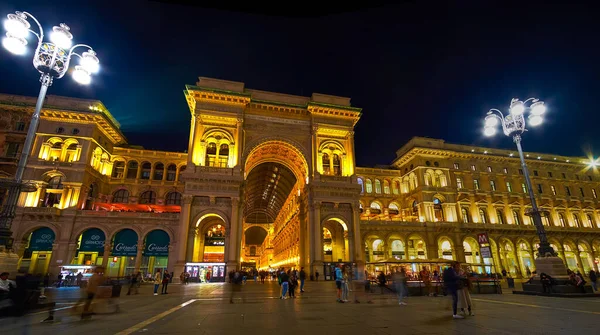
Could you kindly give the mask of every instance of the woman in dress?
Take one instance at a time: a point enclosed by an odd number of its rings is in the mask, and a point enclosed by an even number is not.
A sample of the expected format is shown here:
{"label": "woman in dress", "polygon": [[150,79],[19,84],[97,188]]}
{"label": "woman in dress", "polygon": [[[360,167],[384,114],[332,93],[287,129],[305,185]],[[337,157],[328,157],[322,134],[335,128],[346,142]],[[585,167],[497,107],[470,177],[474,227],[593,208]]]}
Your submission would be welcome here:
{"label": "woman in dress", "polygon": [[458,308],[462,313],[466,315],[465,310],[468,310],[469,316],[474,316],[472,309],[472,302],[470,294],[471,283],[466,272],[461,267],[458,274],[460,278],[459,290],[457,290],[458,302]]}

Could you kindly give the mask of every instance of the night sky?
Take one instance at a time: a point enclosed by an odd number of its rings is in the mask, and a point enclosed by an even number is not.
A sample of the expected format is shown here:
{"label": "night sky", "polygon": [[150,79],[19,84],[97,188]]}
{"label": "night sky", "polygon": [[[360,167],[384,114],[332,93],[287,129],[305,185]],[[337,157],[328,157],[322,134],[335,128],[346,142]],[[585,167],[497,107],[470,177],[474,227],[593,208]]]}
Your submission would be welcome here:
{"label": "night sky", "polygon": [[[303,9],[314,15],[307,17],[276,16],[143,1],[9,1],[0,3],[0,12],[5,14],[20,10],[28,11],[40,20],[46,31],[62,21],[70,26],[76,42],[92,45],[100,58],[101,70],[89,87],[80,87],[67,75],[50,88],[49,94],[100,99],[121,123],[129,142],[151,149],[182,151],[187,149],[190,115],[182,92],[185,84],[196,84],[198,75],[245,82],[247,88],[309,96],[313,92],[351,97],[353,106],[363,107],[363,115],[356,128],[357,166],[389,164],[395,156],[395,151],[413,136],[442,138],[449,142],[513,149],[512,141],[503,135],[490,139],[482,137],[483,116],[490,107],[505,109],[512,98],[539,97],[549,105],[545,123],[524,136],[524,150],[570,155],[600,154],[600,138],[597,134],[600,116],[597,110],[600,72],[599,23],[592,5],[534,4],[510,7],[499,1],[469,2],[419,1],[320,16],[318,9]],[[38,74],[31,64],[34,40],[30,35],[30,55],[18,57],[0,50],[0,92],[36,96],[39,89]]]}

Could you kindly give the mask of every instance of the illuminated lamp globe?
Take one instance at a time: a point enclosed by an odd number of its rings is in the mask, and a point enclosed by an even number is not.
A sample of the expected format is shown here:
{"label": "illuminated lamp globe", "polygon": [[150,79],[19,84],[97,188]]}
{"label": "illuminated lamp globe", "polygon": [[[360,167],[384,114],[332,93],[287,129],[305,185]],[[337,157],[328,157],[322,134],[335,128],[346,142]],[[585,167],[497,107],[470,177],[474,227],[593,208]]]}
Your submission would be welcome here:
{"label": "illuminated lamp globe", "polygon": [[529,122],[529,125],[533,126],[537,126],[541,124],[543,121],[543,120],[542,116],[538,115],[532,115],[528,118]]}
{"label": "illuminated lamp globe", "polygon": [[71,47],[72,43],[72,39],[73,37],[69,30],[71,29],[65,24],[60,24],[60,26],[54,26],[53,31],[50,35],[51,41],[58,47],[63,49],[67,49]]}
{"label": "illuminated lamp globe", "polygon": [[10,52],[17,55],[21,55],[25,54],[27,50],[26,45],[27,45],[27,41],[25,39],[16,37],[10,34],[11,33],[6,33],[7,36],[3,38],[2,43],[3,47],[9,51]]}
{"label": "illuminated lamp globe", "polygon": [[498,120],[497,118],[492,116],[493,117],[487,117],[485,120],[485,126],[488,127],[494,127],[498,124]]}
{"label": "illuminated lamp globe", "polygon": [[28,22],[25,18],[19,15],[13,14],[7,14],[8,19],[4,21],[4,28],[13,36],[20,38],[25,38],[29,33],[30,24]]}
{"label": "illuminated lamp globe", "polygon": [[525,109],[524,105],[522,101],[516,101],[512,103],[510,109],[510,114],[514,116],[518,116],[523,114],[525,110]]}
{"label": "illuminated lamp globe", "polygon": [[94,51],[90,49],[86,52],[83,53],[80,61],[80,65],[87,71],[90,73],[97,73],[99,70],[99,61]]}
{"label": "illuminated lamp globe", "polygon": [[79,66],[75,66],[75,70],[74,70],[72,75],[74,80],[80,84],[85,85],[87,85],[91,83],[91,77],[90,73],[83,68],[84,67],[77,65]]}
{"label": "illuminated lamp globe", "polygon": [[490,137],[496,134],[496,128],[492,127],[485,127],[484,131],[484,135]]}
{"label": "illuminated lamp globe", "polygon": [[534,115],[541,115],[545,113],[546,111],[546,107],[543,102],[537,102],[531,105],[531,114]]}

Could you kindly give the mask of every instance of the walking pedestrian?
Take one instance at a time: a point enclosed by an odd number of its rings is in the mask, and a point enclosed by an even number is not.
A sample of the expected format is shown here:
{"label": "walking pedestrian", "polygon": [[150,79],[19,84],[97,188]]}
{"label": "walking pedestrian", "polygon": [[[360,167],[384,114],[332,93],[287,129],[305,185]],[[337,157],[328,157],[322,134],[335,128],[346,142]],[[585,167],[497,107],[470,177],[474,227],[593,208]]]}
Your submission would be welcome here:
{"label": "walking pedestrian", "polygon": [[424,266],[420,272],[420,276],[423,283],[425,287],[425,291],[427,292],[428,296],[432,296],[433,295],[431,283],[430,273],[428,269]]}
{"label": "walking pedestrian", "polygon": [[338,264],[334,271],[336,285],[337,291],[337,302],[341,303],[345,303],[342,299],[342,287],[343,275],[341,269],[341,264]]}
{"label": "walking pedestrian", "polygon": [[280,298],[283,299],[287,299],[286,295],[289,287],[289,277],[287,273],[282,269],[282,270],[280,273],[281,296]]}
{"label": "walking pedestrian", "polygon": [[154,294],[155,296],[158,295],[158,289],[162,281],[162,276],[161,271],[160,269],[156,269],[156,272],[154,276]]}
{"label": "walking pedestrian", "polygon": [[589,273],[589,278],[591,282],[592,287],[594,291],[597,291],[597,274],[592,268]]}
{"label": "walking pedestrian", "polygon": [[127,295],[130,295],[132,291],[136,293],[133,294],[139,294],[139,293],[138,289],[140,284],[141,278],[141,272],[139,272],[135,275],[132,275],[130,282],[130,285],[128,290]]}
{"label": "walking pedestrian", "polygon": [[300,292],[303,293],[304,291],[304,286],[306,277],[306,273],[303,266],[301,269],[299,273],[300,285]]}
{"label": "walking pedestrian", "polygon": [[91,317],[92,313],[89,309],[96,294],[98,287],[104,282],[103,273],[104,269],[101,267],[96,267],[92,276],[90,278],[86,290],[87,297],[84,306],[81,318],[84,319]]}
{"label": "walking pedestrian", "polygon": [[349,301],[348,297],[349,293],[349,278],[346,267],[343,267],[341,273],[342,271],[342,293],[341,300],[345,303]]}
{"label": "walking pedestrian", "polygon": [[457,292],[459,283],[459,277],[457,271],[459,267],[459,262],[453,262],[451,266],[444,270],[443,274],[443,278],[444,282],[447,292],[451,295],[452,299],[452,303],[453,319],[463,319],[463,316],[457,314],[458,296]]}
{"label": "walking pedestrian", "polygon": [[318,283],[319,275],[320,275],[318,271],[317,270],[315,274],[316,280]]}
{"label": "walking pedestrian", "polygon": [[396,271],[393,276],[394,286],[395,284],[396,294],[398,299],[399,305],[408,305],[403,300],[407,295],[407,289],[406,284],[407,280],[406,271],[404,267],[400,267],[399,270],[397,267]]}
{"label": "walking pedestrian", "polygon": [[298,285],[298,281],[296,275],[292,272],[291,276],[290,274],[289,285],[289,297],[292,298],[296,298],[295,294],[295,290]]}
{"label": "walking pedestrian", "polygon": [[165,270],[162,281],[162,285],[161,294],[168,294],[167,292],[167,288],[170,281],[170,276],[168,272],[166,271]]}
{"label": "walking pedestrian", "polygon": [[[240,293],[242,289],[243,280],[243,276],[242,275],[239,271],[235,271],[233,274],[231,281],[231,288],[230,303],[233,304],[234,302],[235,295]],[[242,295],[242,300],[244,303],[244,298]]]}
{"label": "walking pedestrian", "polygon": [[458,274],[460,278],[457,293],[458,302],[457,303],[457,308],[460,309],[464,316],[466,314],[465,309],[467,309],[470,316],[474,316],[472,309],[472,303],[470,294],[469,290],[471,289],[471,283],[468,277],[468,273],[459,268]]}

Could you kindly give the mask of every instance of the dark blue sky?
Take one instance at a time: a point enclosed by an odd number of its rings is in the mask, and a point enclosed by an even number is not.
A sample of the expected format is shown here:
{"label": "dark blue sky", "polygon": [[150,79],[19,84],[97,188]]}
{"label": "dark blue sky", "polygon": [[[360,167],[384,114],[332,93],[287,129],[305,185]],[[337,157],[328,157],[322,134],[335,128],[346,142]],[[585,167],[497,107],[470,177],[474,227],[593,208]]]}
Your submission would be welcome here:
{"label": "dark blue sky", "polygon": [[[600,74],[599,22],[591,5],[539,4],[508,6],[502,2],[486,1],[485,5],[467,1],[446,2],[424,1],[322,17],[294,18],[259,15],[141,1],[57,1],[10,1],[0,4],[0,14],[24,9],[36,16],[47,30],[63,21],[70,26],[77,42],[91,44],[98,53],[102,68],[89,87],[80,87],[67,75],[51,87],[49,94],[100,99],[120,122],[130,143],[156,149],[181,151],[186,150],[190,115],[182,93],[185,84],[195,84],[198,75],[245,82],[249,88],[309,96],[313,92],[352,97],[352,105],[363,108],[363,116],[356,128],[357,165],[389,164],[395,156],[395,151],[413,136],[442,138],[449,142],[511,148],[513,143],[505,136],[488,139],[481,135],[483,118],[490,107],[506,108],[512,97],[538,96],[548,104],[546,123],[525,135],[524,150],[570,155],[583,155],[594,150],[600,154],[600,137],[596,135],[600,119],[596,108]],[[37,72],[31,65],[31,57],[19,57],[2,50],[0,54],[0,92],[36,96],[39,89]]]}

